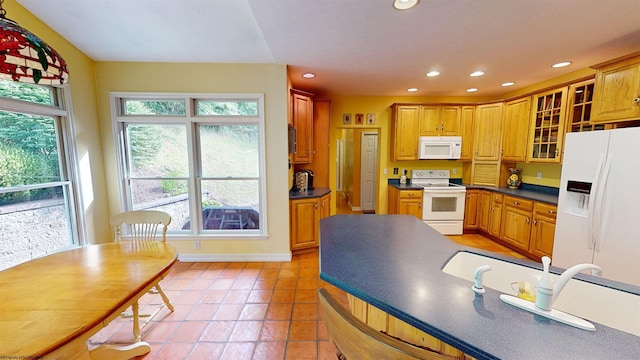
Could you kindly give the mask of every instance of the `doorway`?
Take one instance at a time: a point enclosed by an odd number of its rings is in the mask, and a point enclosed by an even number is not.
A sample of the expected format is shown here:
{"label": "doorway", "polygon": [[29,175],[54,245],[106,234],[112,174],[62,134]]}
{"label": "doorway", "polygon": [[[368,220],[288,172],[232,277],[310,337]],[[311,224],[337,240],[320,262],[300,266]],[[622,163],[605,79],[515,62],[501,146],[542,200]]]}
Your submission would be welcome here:
{"label": "doorway", "polygon": [[359,129],[355,128],[336,128],[336,177],[337,197],[336,201],[343,202],[349,211],[358,212],[362,211],[371,213],[375,211],[379,177],[377,173],[379,157],[378,153],[379,149],[378,139],[379,129],[375,128]]}
{"label": "doorway", "polygon": [[361,138],[361,210],[364,212],[375,212],[376,206],[376,193],[377,183],[376,179],[377,159],[377,154],[378,136],[377,132],[363,132]]}

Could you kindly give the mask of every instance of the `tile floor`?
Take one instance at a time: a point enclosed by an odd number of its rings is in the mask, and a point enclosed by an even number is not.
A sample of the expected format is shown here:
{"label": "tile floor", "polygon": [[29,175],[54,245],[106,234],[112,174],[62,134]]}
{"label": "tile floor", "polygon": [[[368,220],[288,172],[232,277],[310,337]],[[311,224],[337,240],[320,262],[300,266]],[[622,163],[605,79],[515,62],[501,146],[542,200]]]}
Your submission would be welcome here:
{"label": "tile floor", "polygon": [[[143,330],[142,339],[151,345],[151,352],[139,358],[144,360],[179,359],[229,359],[238,360],[263,359],[267,360],[288,359],[336,359],[336,348],[327,338],[326,329],[319,313],[317,298],[317,288],[327,287],[335,297],[348,307],[345,293],[319,279],[318,251],[305,254],[295,255],[290,262],[177,263],[161,284],[176,309],[173,314],[164,308]],[[90,340],[90,347],[103,343],[119,343],[130,344],[132,339],[132,320],[118,318]],[[511,255],[518,255],[482,236],[474,234],[450,237],[453,241]],[[159,295],[145,295],[141,300],[141,313],[162,303]],[[343,208],[339,205],[339,213],[350,212]]]}

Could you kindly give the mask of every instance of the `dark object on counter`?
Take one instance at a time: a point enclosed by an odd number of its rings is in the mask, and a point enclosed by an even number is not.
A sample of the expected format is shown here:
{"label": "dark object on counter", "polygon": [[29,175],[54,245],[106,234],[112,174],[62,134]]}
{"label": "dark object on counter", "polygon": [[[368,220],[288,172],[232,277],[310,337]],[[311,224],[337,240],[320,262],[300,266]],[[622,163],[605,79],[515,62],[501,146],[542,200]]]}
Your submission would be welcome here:
{"label": "dark object on counter", "polygon": [[312,170],[304,169],[294,172],[293,190],[303,191],[310,190],[314,189],[313,182],[314,174]]}

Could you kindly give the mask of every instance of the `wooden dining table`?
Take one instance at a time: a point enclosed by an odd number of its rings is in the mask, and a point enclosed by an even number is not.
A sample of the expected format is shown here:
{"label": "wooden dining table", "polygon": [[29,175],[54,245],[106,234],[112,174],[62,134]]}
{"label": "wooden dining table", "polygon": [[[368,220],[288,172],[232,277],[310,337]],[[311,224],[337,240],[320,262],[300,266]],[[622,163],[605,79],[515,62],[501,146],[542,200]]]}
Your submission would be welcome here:
{"label": "wooden dining table", "polygon": [[164,242],[135,243],[125,241],[86,246],[53,254],[26,262],[0,272],[0,359],[127,359],[149,352],[150,348],[146,342],[136,342],[126,346],[105,345],[89,350],[87,340],[119,315],[166,276],[177,260],[177,250]]}

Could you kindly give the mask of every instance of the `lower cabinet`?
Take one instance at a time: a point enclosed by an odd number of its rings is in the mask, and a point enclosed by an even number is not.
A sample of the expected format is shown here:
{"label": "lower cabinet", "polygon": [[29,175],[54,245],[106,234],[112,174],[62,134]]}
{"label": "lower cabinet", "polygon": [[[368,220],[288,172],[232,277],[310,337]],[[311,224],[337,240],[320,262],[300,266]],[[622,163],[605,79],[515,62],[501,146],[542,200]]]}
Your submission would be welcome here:
{"label": "lower cabinet", "polygon": [[515,250],[533,259],[539,260],[543,256],[552,256],[557,210],[557,206],[509,195],[504,195],[499,192],[476,189],[468,189],[465,210],[464,231],[479,231],[484,233]]}
{"label": "lower cabinet", "polygon": [[420,189],[416,189],[400,190],[393,186],[388,186],[388,214],[403,214],[414,215],[417,219],[422,219],[422,207],[423,191]]}
{"label": "lower cabinet", "polygon": [[329,194],[320,197],[308,198],[289,200],[290,210],[290,246],[292,252],[302,252],[312,250],[319,246],[319,224],[321,219],[330,215],[330,208],[331,195]]}
{"label": "lower cabinet", "polygon": [[530,241],[529,252],[539,257],[552,255],[557,213],[557,206],[536,202],[534,205],[531,237]]}

